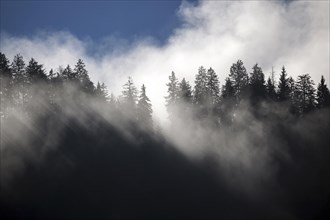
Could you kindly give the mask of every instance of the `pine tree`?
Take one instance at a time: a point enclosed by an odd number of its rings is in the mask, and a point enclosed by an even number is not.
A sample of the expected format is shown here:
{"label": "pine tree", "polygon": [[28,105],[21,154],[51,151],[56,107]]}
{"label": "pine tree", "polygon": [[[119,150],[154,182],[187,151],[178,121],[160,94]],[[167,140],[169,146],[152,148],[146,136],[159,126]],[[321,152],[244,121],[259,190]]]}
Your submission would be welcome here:
{"label": "pine tree", "polygon": [[184,80],[186,79],[184,77],[181,82],[179,84],[179,96],[180,102],[187,104],[190,104],[192,101],[192,94],[191,87],[188,81]]}
{"label": "pine tree", "polygon": [[97,86],[95,90],[95,94],[96,98],[104,102],[107,101],[108,101],[108,92],[106,87],[104,83],[100,84],[98,81]]}
{"label": "pine tree", "polygon": [[319,108],[330,107],[330,95],[329,88],[328,90],[326,83],[325,85],[325,80],[323,74],[321,77],[321,81],[318,86],[317,91],[317,107]]}
{"label": "pine tree", "polygon": [[105,84],[103,83],[102,83],[100,88],[101,90],[102,98],[106,101],[108,101],[109,97],[108,90]]}
{"label": "pine tree", "polygon": [[61,71],[61,76],[66,82],[70,83],[79,82],[79,80],[76,72],[74,72],[70,66],[71,65],[67,65],[66,68]]}
{"label": "pine tree", "polygon": [[223,124],[228,125],[232,122],[233,118],[233,112],[235,108],[236,102],[235,90],[230,78],[226,78],[225,83],[225,85],[223,85],[221,95],[221,120]]}
{"label": "pine tree", "polygon": [[267,81],[266,88],[266,95],[269,100],[271,100],[275,101],[276,99],[276,95],[275,84],[274,86],[273,81],[270,76]]}
{"label": "pine tree", "polygon": [[88,72],[85,67],[85,65],[84,63],[80,58],[75,66],[73,74],[74,74],[74,77],[71,78],[75,78],[79,79],[80,85],[83,91],[88,94],[92,94],[94,91],[94,86],[89,77]]}
{"label": "pine tree", "polygon": [[236,63],[232,64],[231,69],[230,67],[230,72],[229,76],[233,85],[235,92],[236,103],[238,104],[241,100],[241,99],[245,97],[246,95],[249,79],[249,78],[243,63],[240,59]]}
{"label": "pine tree", "polygon": [[2,117],[6,117],[9,106],[13,105],[13,100],[12,91],[13,81],[12,72],[9,65],[9,61],[4,54],[0,53],[0,119],[1,121]]}
{"label": "pine tree", "polygon": [[251,99],[252,103],[256,103],[257,102],[261,99],[265,98],[266,94],[266,89],[265,85],[264,74],[262,70],[258,65],[259,64],[255,64],[253,67],[253,71],[250,75],[250,83],[251,95]]}
{"label": "pine tree", "polygon": [[47,77],[48,78],[50,83],[49,88],[48,94],[50,102],[50,104],[55,105],[56,103],[55,99],[56,101],[57,92],[60,88],[59,87],[60,78],[58,73],[54,72],[53,68],[52,70],[51,68]]}
{"label": "pine tree", "polygon": [[137,98],[137,90],[135,86],[134,85],[132,78],[129,75],[127,83],[125,83],[123,87],[124,89],[122,93],[123,95],[123,104],[127,112],[131,113],[129,114],[134,114],[136,108]]}
{"label": "pine tree", "polygon": [[168,114],[169,114],[170,120],[173,120],[174,115],[178,112],[176,112],[177,106],[175,105],[177,105],[179,94],[179,89],[178,80],[176,77],[174,72],[172,71],[171,75],[169,77],[169,83],[165,84],[168,88],[168,96],[165,97],[166,101],[166,105]]}
{"label": "pine tree", "polygon": [[137,114],[138,112],[137,118],[139,122],[139,123],[142,127],[151,128],[152,128],[152,106],[149,99],[146,94],[146,88],[143,83],[141,90],[138,102],[137,109]]}
{"label": "pine tree", "polygon": [[310,111],[315,107],[315,94],[314,83],[309,74],[299,75],[296,84],[296,89],[294,93],[295,103],[297,107],[300,114],[309,112]]}
{"label": "pine tree", "polygon": [[215,71],[211,68],[209,68],[207,72],[207,88],[209,95],[209,99],[210,103],[214,108],[217,104],[218,106],[220,96],[219,81],[218,77]]}
{"label": "pine tree", "polygon": [[25,68],[25,63],[23,58],[24,57],[19,54],[17,54],[14,58],[12,62],[11,66],[13,77],[14,90],[13,92],[14,102],[15,106],[16,106],[22,109],[24,104],[25,103],[28,95],[28,82],[29,78],[26,73]]}
{"label": "pine tree", "polygon": [[[47,103],[51,103],[49,95],[49,89],[47,84],[47,76],[44,69],[42,64],[37,64],[39,63],[32,58],[31,59],[26,67],[26,74],[28,78],[28,82],[27,86],[28,90],[28,93],[26,101],[26,106],[25,110],[29,115],[33,114],[37,114],[40,109],[40,107],[44,107],[43,104]],[[43,100],[43,102],[34,102],[34,100]]]}
{"label": "pine tree", "polygon": [[197,74],[195,79],[194,96],[194,104],[198,106],[199,108],[204,109],[206,102],[207,102],[208,92],[207,86],[208,80],[206,69],[202,66],[198,68],[198,74]]}
{"label": "pine tree", "polygon": [[29,83],[32,84],[41,82],[45,82],[47,79],[47,77],[43,68],[43,65],[40,64],[32,58],[31,59],[27,67],[26,68],[26,73],[29,78]]}
{"label": "pine tree", "polygon": [[290,88],[289,84],[285,67],[283,65],[279,81],[278,88],[278,99],[280,102],[284,101],[288,101],[290,98]]}

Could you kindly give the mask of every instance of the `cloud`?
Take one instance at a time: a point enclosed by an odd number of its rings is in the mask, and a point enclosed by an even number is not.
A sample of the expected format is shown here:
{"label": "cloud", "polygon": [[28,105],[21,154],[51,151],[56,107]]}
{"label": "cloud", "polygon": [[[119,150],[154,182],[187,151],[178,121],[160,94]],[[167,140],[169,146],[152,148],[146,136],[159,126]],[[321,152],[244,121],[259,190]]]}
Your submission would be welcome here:
{"label": "cloud", "polygon": [[[128,76],[132,76],[138,88],[144,83],[147,88],[147,92],[152,102],[156,119],[166,123],[166,113],[164,96],[166,96],[166,83],[172,70],[176,72],[179,78],[186,77],[192,84],[198,67],[202,65],[215,69],[222,84],[229,73],[230,66],[238,59],[242,59],[248,71],[250,71],[254,63],[258,62],[267,75],[273,66],[278,77],[282,64],[286,66],[289,74],[295,78],[300,74],[310,73],[314,81],[318,84],[321,74],[325,76],[329,85],[329,2],[295,1],[289,3],[270,1],[243,2],[211,1],[201,1],[196,4],[183,1],[178,11],[178,15],[182,22],[181,26],[175,29],[164,45],[158,46],[152,38],[139,39],[133,42],[128,42],[109,35],[99,44],[89,39],[80,39],[71,32],[42,32],[33,37],[21,37],[13,36],[9,33],[1,35],[1,50],[11,59],[15,54],[20,53],[24,56],[27,62],[31,56],[44,65],[47,70],[69,64],[73,66],[78,58],[83,58],[94,82],[99,81],[105,82],[109,88],[115,95],[119,95]],[[96,52],[92,54],[87,51],[91,49]],[[116,41],[120,45],[115,45]]]}

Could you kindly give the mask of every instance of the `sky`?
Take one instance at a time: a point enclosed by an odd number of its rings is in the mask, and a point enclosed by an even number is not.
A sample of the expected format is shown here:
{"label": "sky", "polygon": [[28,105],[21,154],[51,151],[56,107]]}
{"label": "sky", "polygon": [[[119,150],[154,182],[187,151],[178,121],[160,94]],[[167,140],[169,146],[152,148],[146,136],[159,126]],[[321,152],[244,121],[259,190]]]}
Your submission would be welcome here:
{"label": "sky", "polygon": [[309,73],[316,84],[320,81],[321,75],[325,76],[327,84],[329,83],[329,1],[181,1],[68,1],[1,1],[1,29],[0,49],[11,60],[15,54],[20,53],[25,57],[26,63],[32,57],[43,64],[47,71],[58,66],[74,65],[79,57],[84,60],[92,80],[103,82],[108,86],[109,91],[119,96],[128,76],[132,77],[139,90],[143,82],[147,86],[147,92],[153,105],[155,119],[162,123],[166,121],[166,111],[165,107],[166,85],[171,71],[175,72],[179,79],[185,77],[192,85],[199,66],[212,67],[218,74],[222,85],[229,72],[230,66],[239,59],[243,60],[246,70],[250,73],[253,65],[258,62],[267,77],[273,66],[277,79],[284,64],[288,73],[295,78],[299,75]]}
{"label": "sky", "polygon": [[171,32],[179,23],[176,13],[180,5],[180,1],[1,1],[1,30],[20,36],[32,36],[39,31],[68,31],[81,39],[91,38],[94,41],[99,41],[110,35],[115,35],[119,38],[123,38],[129,41],[140,38],[151,36],[155,38],[159,43],[163,43],[167,38]]}

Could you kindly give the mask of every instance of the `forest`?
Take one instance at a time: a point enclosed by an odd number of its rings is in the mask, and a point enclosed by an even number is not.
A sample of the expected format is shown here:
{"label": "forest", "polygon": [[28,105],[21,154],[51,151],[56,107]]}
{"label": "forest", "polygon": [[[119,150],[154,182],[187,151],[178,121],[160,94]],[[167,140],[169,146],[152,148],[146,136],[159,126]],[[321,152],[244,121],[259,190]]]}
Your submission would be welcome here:
{"label": "forest", "polygon": [[0,210],[5,219],[218,219],[327,219],[330,215],[330,149],[329,142],[330,120],[330,93],[323,76],[316,85],[309,74],[302,74],[295,79],[290,77],[284,65],[277,81],[273,71],[267,79],[261,67],[256,63],[249,72],[241,59],[229,66],[229,73],[222,85],[216,72],[212,68],[198,67],[193,86],[186,78],[178,79],[175,72],[169,73],[165,100],[170,128],[165,130],[153,120],[152,102],[148,97],[148,88],[144,84],[138,90],[130,76],[124,85],[122,94],[117,97],[109,91],[103,82],[92,83],[84,61],[79,59],[73,68],[69,65],[47,71],[32,57],[27,64],[22,55],[16,54],[11,63],[4,53],[0,53],[1,94],[1,130],[0,179],[1,189]]}

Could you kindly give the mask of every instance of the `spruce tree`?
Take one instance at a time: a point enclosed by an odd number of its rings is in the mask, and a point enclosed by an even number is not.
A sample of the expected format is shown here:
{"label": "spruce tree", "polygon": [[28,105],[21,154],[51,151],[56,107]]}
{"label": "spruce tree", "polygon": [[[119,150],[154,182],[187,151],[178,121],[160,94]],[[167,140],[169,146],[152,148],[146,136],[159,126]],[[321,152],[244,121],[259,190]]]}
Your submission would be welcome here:
{"label": "spruce tree", "polygon": [[174,72],[172,71],[171,75],[169,77],[169,82],[166,84],[168,88],[168,94],[165,98],[166,100],[166,104],[168,115],[169,113],[170,120],[173,120],[173,118],[176,113],[177,105],[179,94],[179,87],[178,80],[176,77]]}
{"label": "spruce tree", "polygon": [[255,64],[253,67],[253,71],[254,72],[250,73],[250,83],[251,95],[251,99],[252,103],[256,103],[257,102],[261,99],[265,98],[266,94],[266,89],[264,77],[264,74],[262,70],[258,65],[259,64]]}
{"label": "spruce tree", "polygon": [[228,125],[232,122],[233,118],[233,112],[235,108],[236,102],[235,89],[230,79],[230,78],[227,77],[225,81],[225,85],[223,85],[221,95],[221,120],[223,124]]}
{"label": "spruce tree", "polygon": [[[26,67],[26,74],[29,80],[27,85],[28,91],[27,99],[25,99],[26,101],[26,111],[29,115],[34,114],[38,114],[38,110],[39,112],[41,108],[45,106],[43,104],[47,103],[51,103],[49,95],[49,88],[47,82],[47,76],[44,69],[42,64],[37,64],[39,63],[32,58],[31,59]],[[43,103],[39,101],[40,102],[36,102],[33,100],[43,100]]]}
{"label": "spruce tree", "polygon": [[26,68],[26,73],[29,78],[29,83],[32,84],[41,82],[45,82],[47,79],[47,75],[45,74],[45,70],[43,69],[43,65],[41,64],[37,64],[39,63],[32,58],[31,59],[27,67]]}
{"label": "spruce tree", "polygon": [[198,74],[197,74],[195,79],[194,96],[194,104],[200,108],[204,108],[207,101],[208,93],[207,87],[208,79],[206,70],[202,65],[198,70]]}
{"label": "spruce tree", "polygon": [[272,79],[270,78],[272,77],[268,77],[268,79],[266,85],[266,95],[269,100],[275,101],[276,99],[276,93],[275,86]]}
{"label": "spruce tree", "polygon": [[18,54],[16,54],[12,62],[11,66],[13,77],[13,82],[14,86],[13,91],[14,102],[15,106],[16,106],[22,109],[24,104],[27,97],[28,89],[28,81],[29,79],[26,73],[25,68],[25,63],[22,55]]}
{"label": "spruce tree", "polygon": [[150,102],[150,100],[146,94],[146,88],[143,83],[141,90],[137,106],[137,118],[139,122],[140,126],[150,128],[152,128],[152,106]]}
{"label": "spruce tree", "polygon": [[210,104],[214,107],[217,105],[218,105],[220,96],[219,81],[218,77],[215,71],[211,68],[209,68],[207,72],[207,89],[208,91]]}
{"label": "spruce tree", "polygon": [[94,86],[89,77],[88,72],[85,67],[85,66],[84,62],[80,59],[79,59],[76,64],[74,70],[74,77],[72,78],[76,78],[76,76],[78,80],[79,79],[81,89],[86,93],[88,94],[92,94],[94,91]]}
{"label": "spruce tree", "polygon": [[9,108],[13,103],[13,99],[12,92],[13,81],[12,72],[9,65],[9,61],[6,57],[5,54],[0,53],[0,121],[2,117],[7,115],[7,112]]}
{"label": "spruce tree", "polygon": [[300,114],[309,112],[310,111],[315,107],[315,94],[314,83],[309,74],[305,74],[303,75],[299,75],[295,85],[296,90],[294,92],[295,96],[294,94],[295,103],[297,107]]}
{"label": "spruce tree", "polygon": [[319,108],[330,107],[330,93],[328,88],[326,84],[325,85],[325,80],[323,74],[321,77],[321,80],[318,86],[317,91],[317,99],[316,97],[317,103],[317,108]]}
{"label": "spruce tree", "polygon": [[123,87],[124,89],[122,93],[123,97],[122,103],[125,110],[127,112],[130,114],[135,114],[137,99],[137,90],[134,84],[132,79],[129,75],[128,80],[124,85]]}
{"label": "spruce tree", "polygon": [[230,71],[229,78],[230,78],[234,88],[235,92],[236,103],[238,104],[241,100],[241,99],[245,97],[246,95],[249,79],[246,69],[244,66],[243,62],[240,60],[239,60],[231,66]]}
{"label": "spruce tree", "polygon": [[278,88],[278,94],[277,94],[279,102],[288,101],[290,98],[290,88],[285,67],[283,65],[279,81]]}
{"label": "spruce tree", "polygon": [[181,82],[179,84],[179,96],[180,102],[187,104],[190,104],[192,101],[192,94],[191,87],[188,81],[184,80],[186,79],[184,77]]}
{"label": "spruce tree", "polygon": [[104,101],[108,101],[109,99],[108,89],[107,88],[105,84],[103,83],[102,83],[100,89],[101,89],[102,99],[103,97]]}

